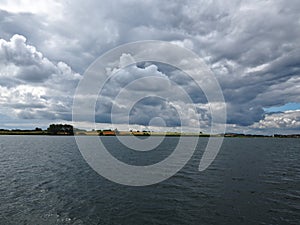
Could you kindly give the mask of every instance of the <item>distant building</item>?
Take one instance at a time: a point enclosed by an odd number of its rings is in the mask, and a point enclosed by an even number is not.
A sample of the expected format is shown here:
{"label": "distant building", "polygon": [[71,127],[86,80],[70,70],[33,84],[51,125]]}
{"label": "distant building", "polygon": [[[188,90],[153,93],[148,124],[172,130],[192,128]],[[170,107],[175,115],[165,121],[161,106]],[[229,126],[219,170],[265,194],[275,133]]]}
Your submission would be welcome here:
{"label": "distant building", "polygon": [[103,136],[115,136],[116,134],[116,132],[111,130],[103,130],[102,133]]}

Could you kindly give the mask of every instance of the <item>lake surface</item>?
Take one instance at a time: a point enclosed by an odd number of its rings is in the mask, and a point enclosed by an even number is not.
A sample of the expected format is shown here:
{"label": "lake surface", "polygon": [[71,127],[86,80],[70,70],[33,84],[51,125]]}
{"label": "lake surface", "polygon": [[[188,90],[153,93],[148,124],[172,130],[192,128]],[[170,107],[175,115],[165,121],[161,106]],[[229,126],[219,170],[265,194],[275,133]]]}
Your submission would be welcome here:
{"label": "lake surface", "polygon": [[[173,177],[161,183],[143,187],[134,187],[119,185],[105,179],[92,170],[82,157],[77,147],[74,137],[26,136],[0,136],[0,225],[18,224],[92,224],[168,224],[172,225],[195,224],[300,224],[300,139],[254,138],[225,138],[221,149],[216,159],[208,169],[203,172],[197,172],[200,159],[208,139],[200,137],[198,146],[194,155],[185,167]],[[112,154],[125,162],[138,164],[142,162],[147,164],[161,160],[172,151],[171,147],[176,145],[178,138],[171,137],[167,138],[156,152],[146,153],[145,158],[141,155],[127,158],[132,153],[125,151],[120,151],[121,145],[116,143],[116,137],[103,137],[102,140],[109,146],[118,146],[117,150],[112,148]]]}

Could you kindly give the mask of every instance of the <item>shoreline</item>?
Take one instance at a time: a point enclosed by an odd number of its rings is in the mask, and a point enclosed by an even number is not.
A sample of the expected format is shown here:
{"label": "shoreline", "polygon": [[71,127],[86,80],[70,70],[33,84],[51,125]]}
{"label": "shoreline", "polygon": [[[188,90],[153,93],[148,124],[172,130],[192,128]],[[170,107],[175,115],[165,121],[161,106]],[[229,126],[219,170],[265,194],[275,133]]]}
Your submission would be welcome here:
{"label": "shoreline", "polygon": [[144,137],[155,136],[162,137],[160,136],[171,137],[213,137],[236,138],[300,138],[300,134],[295,134],[285,135],[281,134],[267,135],[263,135],[241,134],[230,133],[220,134],[201,134],[191,133],[161,132],[129,132],[121,131],[117,134],[115,133],[111,133],[107,134],[95,131],[75,132],[72,134],[60,133],[62,134],[50,134],[46,131],[36,131],[0,131],[0,137],[5,135],[10,136],[21,136],[19,135],[30,136],[97,136],[101,137],[116,136],[131,136]]}

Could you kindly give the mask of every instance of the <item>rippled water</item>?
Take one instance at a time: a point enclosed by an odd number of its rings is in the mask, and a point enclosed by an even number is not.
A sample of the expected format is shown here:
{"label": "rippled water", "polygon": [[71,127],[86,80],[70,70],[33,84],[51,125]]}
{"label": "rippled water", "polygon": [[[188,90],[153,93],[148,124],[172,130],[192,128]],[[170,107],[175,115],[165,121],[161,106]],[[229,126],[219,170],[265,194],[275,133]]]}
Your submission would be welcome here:
{"label": "rippled water", "polygon": [[[300,139],[252,138],[226,138],[219,154],[211,166],[204,172],[197,172],[200,159],[207,140],[201,137],[198,148],[193,157],[183,169],[173,177],[161,183],[145,187],[131,187],[115,184],[103,178],[91,169],[83,159],[76,145],[74,137],[23,136],[0,136],[0,224],[141,224],[281,224],[300,224]],[[143,158],[146,163],[163,159],[170,153],[170,149],[177,144],[178,138],[170,137],[165,140],[159,151]],[[117,146],[119,150],[112,150],[112,154],[125,161],[142,160],[141,156],[127,158],[129,151],[119,151],[121,147],[116,144],[116,137],[104,137],[103,139],[107,146]]]}

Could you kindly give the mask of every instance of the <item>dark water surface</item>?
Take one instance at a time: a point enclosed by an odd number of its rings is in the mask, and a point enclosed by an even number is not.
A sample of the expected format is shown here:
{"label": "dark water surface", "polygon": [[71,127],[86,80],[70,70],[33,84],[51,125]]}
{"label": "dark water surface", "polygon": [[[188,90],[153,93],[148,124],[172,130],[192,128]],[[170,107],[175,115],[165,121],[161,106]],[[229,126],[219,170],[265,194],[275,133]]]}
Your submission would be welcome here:
{"label": "dark water surface", "polygon": [[[181,171],[171,178],[159,184],[143,187],[132,187],[116,184],[103,178],[91,169],[83,159],[77,147],[74,137],[22,136],[0,136],[0,225],[13,224],[92,224],[168,224],[172,225],[195,224],[300,224],[300,139],[254,138],[226,138],[217,158],[205,172],[197,172],[198,167],[207,139],[201,137],[198,148],[190,161]],[[174,136],[166,139],[157,154],[147,155],[145,162],[160,161],[170,153],[170,148],[176,144],[178,140]],[[116,137],[105,137],[104,141],[109,146],[115,146]],[[113,155],[125,161],[127,156],[122,153],[127,151],[115,152],[111,151]],[[138,160],[134,156],[131,160]]]}

